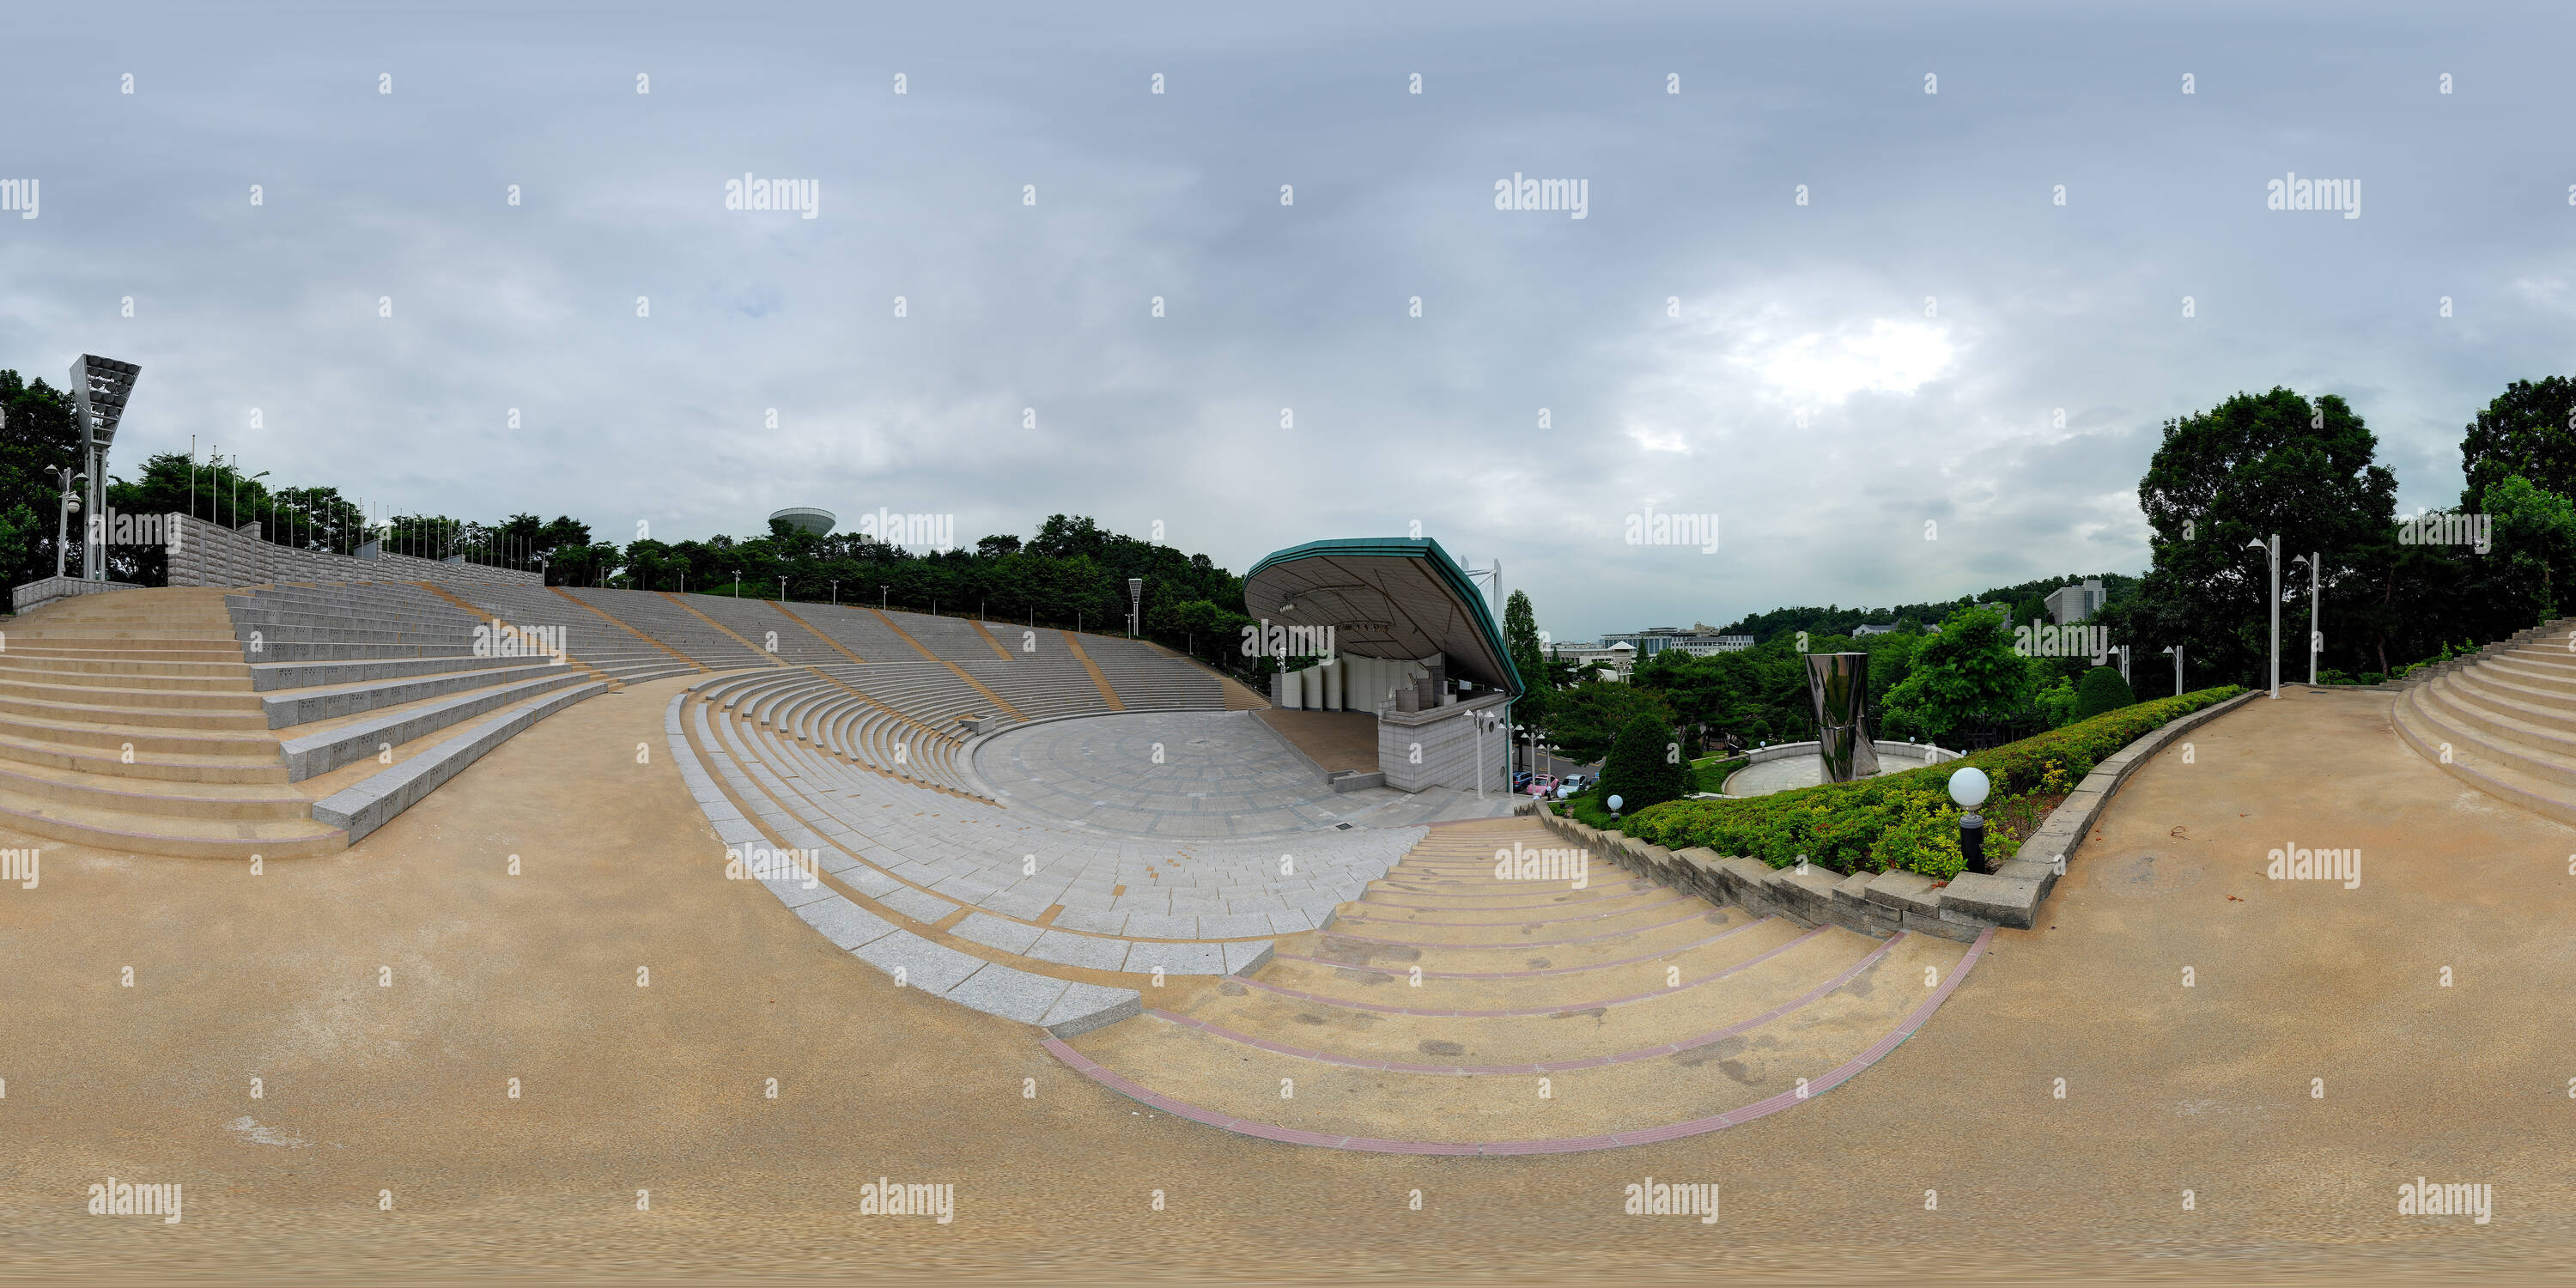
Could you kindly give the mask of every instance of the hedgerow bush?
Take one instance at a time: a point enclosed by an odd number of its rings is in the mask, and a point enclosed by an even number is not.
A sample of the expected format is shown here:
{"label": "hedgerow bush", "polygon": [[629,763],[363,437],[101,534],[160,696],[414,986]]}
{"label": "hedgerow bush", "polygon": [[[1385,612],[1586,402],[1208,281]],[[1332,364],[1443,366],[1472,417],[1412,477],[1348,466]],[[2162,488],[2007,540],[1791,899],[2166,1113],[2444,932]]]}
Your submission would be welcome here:
{"label": "hedgerow bush", "polygon": [[1595,799],[1575,798],[1567,813],[1597,827],[1611,827],[1673,850],[1703,846],[1721,855],[1754,857],[1776,868],[1791,865],[1800,857],[1838,872],[1905,870],[1945,879],[1962,870],[1956,835],[1957,810],[1946,794],[1947,779],[1960,767],[1977,766],[1991,779],[1993,799],[1980,810],[1990,821],[1986,850],[1990,860],[2010,853],[2022,837],[1992,821],[2027,796],[2064,792],[2103,759],[2167,722],[2235,696],[2244,690],[2231,685],[2129,706],[1958,760],[1853,783],[1819,785],[1743,800],[1675,800],[1610,821]]}
{"label": "hedgerow bush", "polygon": [[1639,714],[1622,731],[1605,760],[1598,788],[1605,798],[1611,795],[1621,796],[1623,811],[1633,812],[1684,796],[1696,789],[1687,765],[1682,763],[1670,728],[1655,716]]}

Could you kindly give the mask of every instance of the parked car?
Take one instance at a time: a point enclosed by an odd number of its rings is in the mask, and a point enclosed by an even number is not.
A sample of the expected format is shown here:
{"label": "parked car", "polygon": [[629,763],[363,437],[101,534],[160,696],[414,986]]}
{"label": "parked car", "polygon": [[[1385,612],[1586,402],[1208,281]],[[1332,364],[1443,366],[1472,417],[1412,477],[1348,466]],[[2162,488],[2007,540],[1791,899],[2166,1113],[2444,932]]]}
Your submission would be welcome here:
{"label": "parked car", "polygon": [[1530,771],[1522,771],[1514,773],[1511,791],[1518,793],[1529,789],[1532,780],[1534,776]]}
{"label": "parked car", "polygon": [[1526,782],[1523,789],[1533,796],[1543,796],[1555,790],[1558,781],[1553,775],[1537,775]]}
{"label": "parked car", "polygon": [[1580,792],[1590,785],[1585,775],[1578,773],[1565,775],[1559,782],[1561,796],[1569,796]]}

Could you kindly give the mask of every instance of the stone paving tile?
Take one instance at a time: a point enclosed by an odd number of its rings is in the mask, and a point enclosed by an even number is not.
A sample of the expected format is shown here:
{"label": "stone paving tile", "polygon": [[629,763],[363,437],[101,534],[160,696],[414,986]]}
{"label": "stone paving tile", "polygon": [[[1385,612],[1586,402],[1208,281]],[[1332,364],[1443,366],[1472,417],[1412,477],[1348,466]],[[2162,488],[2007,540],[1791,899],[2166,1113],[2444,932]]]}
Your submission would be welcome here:
{"label": "stone paving tile", "polygon": [[1043,932],[1042,928],[979,913],[970,915],[951,929],[951,934],[1015,954],[1025,953],[1028,948]]}
{"label": "stone paving tile", "polygon": [[1124,912],[1105,912],[1069,908],[1057,917],[1053,925],[1069,930],[1114,935],[1126,933],[1126,925],[1131,916]]}
{"label": "stone paving tile", "polygon": [[944,993],[986,965],[983,960],[908,933],[896,933],[857,946],[852,952],[857,956],[890,975],[898,968],[906,970],[905,985]]}
{"label": "stone paving tile", "polygon": [[1132,973],[1149,973],[1159,966],[1169,975],[1218,975],[1228,973],[1220,945],[1205,943],[1174,944],[1137,942],[1127,950],[1125,970]]}
{"label": "stone paving tile", "polygon": [[1119,970],[1128,946],[1127,940],[1097,938],[1049,930],[1038,938],[1022,955],[1066,965],[1111,971]]}
{"label": "stone paving tile", "polygon": [[1038,1024],[1070,986],[1068,982],[988,962],[965,981],[945,991],[944,997],[980,1011],[1031,1024]]}
{"label": "stone paving tile", "polygon": [[1124,933],[1134,938],[1164,938],[1177,939],[1196,938],[1200,936],[1199,921],[1196,917],[1140,912],[1128,915]]}
{"label": "stone paving tile", "polygon": [[836,895],[827,900],[814,902],[796,909],[797,914],[839,948],[850,949],[898,931],[896,927],[845,899]]}
{"label": "stone paving tile", "polygon": [[904,888],[877,897],[880,902],[915,920],[925,922],[937,922],[956,910],[957,903],[919,890]]}

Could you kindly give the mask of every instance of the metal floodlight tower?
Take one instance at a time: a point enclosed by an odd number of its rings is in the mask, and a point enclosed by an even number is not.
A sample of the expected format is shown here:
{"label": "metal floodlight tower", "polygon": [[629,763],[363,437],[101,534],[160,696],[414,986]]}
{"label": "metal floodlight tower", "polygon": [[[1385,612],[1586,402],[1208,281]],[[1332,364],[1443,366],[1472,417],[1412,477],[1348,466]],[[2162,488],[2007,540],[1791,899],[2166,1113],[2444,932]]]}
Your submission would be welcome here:
{"label": "metal floodlight tower", "polygon": [[1142,579],[1133,577],[1126,580],[1131,596],[1131,608],[1130,631],[1131,636],[1141,636],[1140,624]]}
{"label": "metal floodlight tower", "polygon": [[83,353],[71,366],[68,382],[73,396],[74,426],[79,430],[89,484],[88,513],[85,517],[84,579],[106,580],[104,491],[106,458],[139,372],[138,365]]}

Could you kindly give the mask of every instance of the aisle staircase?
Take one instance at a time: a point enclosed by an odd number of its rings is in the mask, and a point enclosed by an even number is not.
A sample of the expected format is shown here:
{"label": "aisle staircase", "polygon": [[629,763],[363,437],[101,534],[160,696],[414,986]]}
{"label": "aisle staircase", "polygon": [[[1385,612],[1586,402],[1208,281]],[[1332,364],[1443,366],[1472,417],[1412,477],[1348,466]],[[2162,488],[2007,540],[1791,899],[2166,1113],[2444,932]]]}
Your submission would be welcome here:
{"label": "aisle staircase", "polygon": [[1901,932],[1888,939],[1743,912],[1638,879],[1591,855],[1579,889],[1561,866],[1550,880],[1496,877],[1497,852],[1561,851],[1566,844],[1528,817],[1440,825],[1323,930],[1281,939],[1271,962],[1246,978],[1181,981],[1151,994],[1140,1016],[1047,1046],[1070,1065],[1151,1106],[1229,1130],[1294,1143],[1398,1153],[1533,1153],[1604,1148],[1707,1132],[1792,1106],[1847,1079],[1900,1043],[1936,1009],[1974,958],[1969,944]]}
{"label": "aisle staircase", "polygon": [[2576,824],[2576,619],[2561,619],[2523,631],[2508,640],[2406,677],[2391,717],[2402,739],[2448,773],[2484,791],[2566,823]]}

